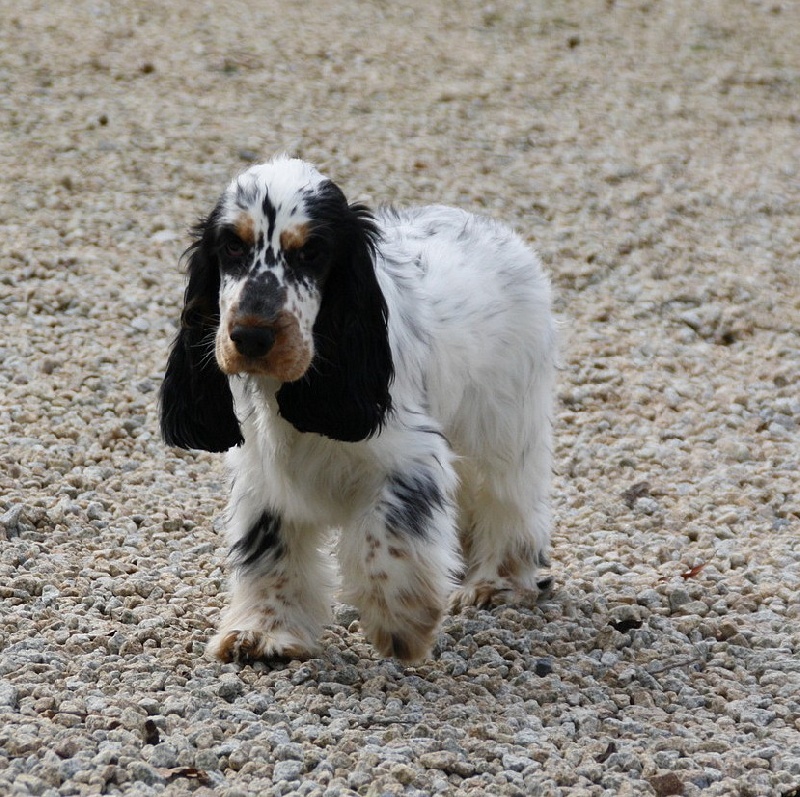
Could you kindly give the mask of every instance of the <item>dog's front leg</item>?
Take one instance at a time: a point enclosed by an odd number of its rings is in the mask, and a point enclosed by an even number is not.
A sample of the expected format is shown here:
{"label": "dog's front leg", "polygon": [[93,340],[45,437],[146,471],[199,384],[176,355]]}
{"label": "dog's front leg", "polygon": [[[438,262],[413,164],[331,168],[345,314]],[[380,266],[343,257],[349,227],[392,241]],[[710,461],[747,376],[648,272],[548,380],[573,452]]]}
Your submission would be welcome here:
{"label": "dog's front leg", "polygon": [[361,627],[366,637],[382,655],[413,663],[429,655],[461,563],[458,548],[455,513],[451,498],[456,478],[449,462],[449,453],[443,449],[440,457],[432,456],[423,462],[415,461],[391,473],[383,485],[378,499],[352,526],[342,530],[339,547],[344,599],[359,608]]}
{"label": "dog's front leg", "polygon": [[283,521],[279,515],[266,510],[254,517],[242,518],[235,508],[230,523],[232,576],[230,602],[221,619],[218,630],[208,645],[208,653],[226,662],[246,663],[258,660],[306,658],[314,652],[322,627],[330,615],[332,578],[320,548],[321,534],[315,527]]}

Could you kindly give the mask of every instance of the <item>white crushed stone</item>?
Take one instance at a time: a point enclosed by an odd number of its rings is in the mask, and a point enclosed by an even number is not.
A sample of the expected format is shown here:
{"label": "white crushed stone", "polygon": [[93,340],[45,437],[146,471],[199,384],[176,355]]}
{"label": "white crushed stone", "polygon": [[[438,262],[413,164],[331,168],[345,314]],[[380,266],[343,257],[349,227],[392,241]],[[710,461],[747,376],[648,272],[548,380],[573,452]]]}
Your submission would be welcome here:
{"label": "white crushed stone", "polygon": [[[800,393],[800,4],[770,0],[604,0],[370,3],[357,0],[280,6],[251,0],[211,3],[86,0],[61,4],[0,0],[0,167],[0,322],[0,793],[12,795],[445,795],[790,795],[800,793]],[[339,607],[320,658],[276,668],[220,666],[201,657],[224,598],[224,549],[215,524],[226,494],[218,459],[165,449],[158,438],[156,399],[183,287],[177,264],[191,222],[209,207],[234,170],[283,149],[315,161],[357,200],[456,204],[510,221],[538,247],[552,274],[565,336],[557,431],[553,592],[538,605],[467,611],[445,622],[435,659],[413,669],[375,658],[350,607]]]}

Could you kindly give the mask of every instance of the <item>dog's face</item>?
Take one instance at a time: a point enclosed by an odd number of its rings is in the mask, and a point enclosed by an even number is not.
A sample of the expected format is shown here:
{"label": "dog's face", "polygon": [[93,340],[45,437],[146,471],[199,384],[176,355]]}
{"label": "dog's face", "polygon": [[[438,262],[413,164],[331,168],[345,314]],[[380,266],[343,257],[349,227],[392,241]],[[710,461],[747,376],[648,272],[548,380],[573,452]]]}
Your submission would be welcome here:
{"label": "dog's face", "polygon": [[387,307],[374,269],[379,233],[372,214],[363,205],[349,204],[341,190],[308,163],[283,157],[249,169],[230,183],[212,212],[195,229],[195,240],[189,250],[188,280],[180,329],[169,359],[161,396],[163,437],[170,444],[219,452],[243,442],[228,383],[229,375],[264,376],[275,380],[279,414],[301,432],[313,432],[339,440],[358,441],[377,432],[391,403],[389,387],[394,372],[387,330]]}
{"label": "dog's face", "polygon": [[[311,365],[315,354],[313,327],[319,311],[324,283],[330,271],[335,244],[324,215],[339,191],[312,167],[301,161],[283,160],[278,167],[273,163],[253,167],[232,182],[221,198],[214,216],[215,254],[220,272],[219,321],[215,342],[215,355],[220,368],[226,374],[252,373],[273,377],[281,382],[292,382],[301,378]],[[339,201],[347,207],[342,195]]]}

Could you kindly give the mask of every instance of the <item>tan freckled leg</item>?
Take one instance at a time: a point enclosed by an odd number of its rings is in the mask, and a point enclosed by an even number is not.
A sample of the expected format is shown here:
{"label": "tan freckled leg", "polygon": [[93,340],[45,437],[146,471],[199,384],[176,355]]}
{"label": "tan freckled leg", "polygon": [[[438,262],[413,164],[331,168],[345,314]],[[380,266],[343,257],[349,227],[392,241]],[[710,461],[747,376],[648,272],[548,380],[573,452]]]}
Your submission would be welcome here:
{"label": "tan freckled leg", "polygon": [[[364,516],[359,524],[342,530],[339,542],[339,556],[342,573],[343,600],[360,608],[360,628],[381,656],[396,658],[407,663],[417,662],[429,656],[447,605],[447,599],[454,585],[453,574],[461,567],[456,548],[456,536],[453,508],[448,500],[428,502],[421,512],[397,510],[397,501],[393,506],[392,522],[387,526],[385,505],[379,504]],[[425,520],[425,524],[407,528],[397,525],[403,517]],[[410,501],[414,496],[402,493]]]}

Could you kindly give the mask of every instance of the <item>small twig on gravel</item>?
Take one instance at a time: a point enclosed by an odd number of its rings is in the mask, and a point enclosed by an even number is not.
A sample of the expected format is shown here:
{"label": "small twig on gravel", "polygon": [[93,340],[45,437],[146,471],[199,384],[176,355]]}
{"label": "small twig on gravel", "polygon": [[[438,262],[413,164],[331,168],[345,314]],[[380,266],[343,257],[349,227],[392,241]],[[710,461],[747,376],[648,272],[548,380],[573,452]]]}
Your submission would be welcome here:
{"label": "small twig on gravel", "polygon": [[696,656],[665,664],[656,665],[656,667],[648,666],[644,668],[647,673],[651,675],[659,674],[671,670],[692,665],[693,664],[701,662],[701,656]]}

